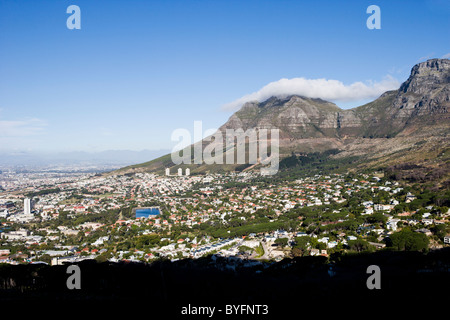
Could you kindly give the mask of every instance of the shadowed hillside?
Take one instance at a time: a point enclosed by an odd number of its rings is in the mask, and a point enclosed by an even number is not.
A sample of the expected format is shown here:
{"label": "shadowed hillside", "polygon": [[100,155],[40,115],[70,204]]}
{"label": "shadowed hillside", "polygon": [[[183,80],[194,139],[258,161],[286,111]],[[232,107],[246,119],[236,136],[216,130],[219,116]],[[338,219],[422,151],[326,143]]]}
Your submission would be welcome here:
{"label": "shadowed hillside", "polygon": [[[248,266],[244,260],[234,260],[203,258],[197,260],[161,261],[151,264],[119,263],[97,263],[93,261],[85,261],[78,264],[81,271],[81,290],[68,290],[65,283],[69,276],[66,272],[67,266],[27,265],[0,265],[0,300],[2,304],[19,303],[26,305],[78,306],[91,305],[103,308],[104,312],[132,306],[144,306],[146,310],[174,317],[180,317],[181,308],[188,305],[213,306],[224,309],[226,304],[265,304],[269,306],[269,316],[275,319],[283,315],[301,315],[309,308],[319,308],[321,315],[335,309],[320,310],[324,306],[346,310],[361,311],[368,307],[381,308],[393,304],[398,306],[393,312],[408,313],[413,306],[433,304],[437,306],[448,298],[448,286],[450,282],[450,255],[448,248],[427,253],[379,251],[375,253],[341,256],[286,259],[277,263]],[[381,289],[368,290],[366,283],[369,276],[367,269],[369,265],[378,265],[381,271]],[[144,309],[138,308],[141,313]]]}

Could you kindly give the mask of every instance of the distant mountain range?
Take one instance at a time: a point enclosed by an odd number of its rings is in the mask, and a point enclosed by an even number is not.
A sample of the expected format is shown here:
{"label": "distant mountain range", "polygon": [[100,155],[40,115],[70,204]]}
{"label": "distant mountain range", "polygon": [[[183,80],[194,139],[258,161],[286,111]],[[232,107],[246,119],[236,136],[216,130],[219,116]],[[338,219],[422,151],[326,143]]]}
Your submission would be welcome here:
{"label": "distant mountain range", "polygon": [[82,152],[82,151],[50,153],[26,152],[0,152],[0,167],[5,166],[32,166],[36,167],[51,166],[65,166],[80,165],[99,166],[106,165],[120,167],[140,163],[149,159],[158,157],[165,154],[171,150],[144,150],[140,151],[122,150],[109,150],[97,152]]}
{"label": "distant mountain range", "polygon": [[[332,102],[295,95],[283,97],[273,97],[261,102],[256,101],[245,103],[219,130],[224,133],[226,129],[280,129],[280,157],[284,158],[297,154],[305,154],[330,150],[337,150],[330,157],[335,159],[358,156],[359,160],[354,166],[358,168],[377,168],[411,163],[429,168],[443,168],[448,171],[449,160],[450,106],[450,59],[431,59],[414,66],[408,79],[396,90],[386,92],[374,101],[356,108],[343,110]],[[171,160],[170,153],[151,161],[123,168],[113,173],[141,172],[143,171],[163,173],[164,168],[179,168]],[[202,165],[189,165],[192,173],[223,170],[236,170],[239,165]]]}

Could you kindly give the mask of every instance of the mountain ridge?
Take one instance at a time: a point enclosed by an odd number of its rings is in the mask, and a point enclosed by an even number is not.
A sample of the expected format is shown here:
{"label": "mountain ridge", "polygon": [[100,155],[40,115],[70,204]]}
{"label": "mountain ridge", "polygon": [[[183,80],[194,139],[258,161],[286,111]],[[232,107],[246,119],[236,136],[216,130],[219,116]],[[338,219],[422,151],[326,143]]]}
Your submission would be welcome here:
{"label": "mountain ridge", "polygon": [[[448,148],[448,137],[450,129],[450,59],[431,59],[414,65],[408,79],[396,90],[387,91],[372,102],[350,109],[341,109],[334,103],[318,98],[310,98],[298,95],[291,95],[283,97],[272,97],[262,102],[252,101],[246,103],[227,120],[218,130],[223,134],[229,129],[279,129],[280,153],[281,159],[296,153],[322,152],[335,149],[340,151],[331,157],[338,158],[359,156],[363,159],[357,166],[363,168],[393,165],[403,161],[428,161],[427,154],[434,160],[439,156],[433,154],[445,153]],[[113,173],[150,171],[162,173],[164,168],[171,167],[176,168],[167,155],[139,165],[124,168]],[[234,170],[239,166],[209,165],[190,165],[192,173],[220,170]],[[203,148],[210,143],[203,142]],[[448,161],[438,161],[442,164]]]}

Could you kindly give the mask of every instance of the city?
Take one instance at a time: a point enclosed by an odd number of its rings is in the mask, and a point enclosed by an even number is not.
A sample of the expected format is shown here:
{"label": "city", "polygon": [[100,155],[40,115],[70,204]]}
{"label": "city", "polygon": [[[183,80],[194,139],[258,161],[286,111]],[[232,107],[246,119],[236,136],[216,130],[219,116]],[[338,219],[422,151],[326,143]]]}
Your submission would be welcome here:
{"label": "city", "polygon": [[[114,262],[125,261],[149,263],[158,259],[196,259],[204,256],[238,258],[244,264],[275,262],[297,256],[318,255],[326,257],[336,252],[376,250],[397,245],[391,241],[403,229],[413,230],[417,236],[418,250],[439,249],[449,244],[449,208],[432,205],[428,194],[416,194],[396,181],[391,181],[378,172],[351,176],[343,174],[319,175],[294,180],[288,183],[272,184],[270,179],[263,179],[256,173],[238,173],[193,175],[187,170],[183,176],[181,169],[173,176],[167,170],[164,176],[148,173],[121,176],[102,174],[60,175],[41,178],[42,174],[15,175],[16,180],[11,180],[10,174],[0,181],[4,191],[0,193],[1,262],[10,264],[43,263],[54,265],[91,259]],[[136,207],[157,207],[158,213],[136,218]],[[18,193],[17,185],[24,191]]]}
{"label": "city", "polygon": [[117,318],[120,311],[131,317],[180,319],[221,318],[287,319],[383,316],[432,315],[448,303],[450,278],[450,1],[434,0],[404,2],[383,0],[368,4],[360,1],[204,1],[26,1],[0,0],[0,299],[2,310],[21,316],[95,316]]}

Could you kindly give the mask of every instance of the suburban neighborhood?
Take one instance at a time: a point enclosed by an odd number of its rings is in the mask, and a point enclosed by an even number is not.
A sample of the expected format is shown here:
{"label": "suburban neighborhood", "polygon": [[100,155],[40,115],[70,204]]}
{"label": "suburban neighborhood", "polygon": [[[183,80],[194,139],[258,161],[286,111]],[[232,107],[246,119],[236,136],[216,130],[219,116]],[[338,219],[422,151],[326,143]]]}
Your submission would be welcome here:
{"label": "suburban neighborhood", "polygon": [[[0,262],[9,264],[44,263],[54,265],[90,259],[101,261],[128,261],[148,263],[158,259],[197,259],[204,256],[238,258],[246,263],[277,261],[298,256],[327,256],[336,252],[357,252],[389,249],[408,250],[397,237],[407,231],[417,236],[411,245],[420,250],[433,250],[449,245],[449,209],[431,204],[430,194],[419,194],[395,181],[391,181],[378,173],[358,175],[331,174],[300,178],[282,184],[262,179],[256,174],[247,172],[197,175],[161,175],[146,173],[119,176],[95,174],[46,175],[35,173],[12,175],[4,171],[0,177],[2,191],[0,195]],[[133,208],[156,207],[159,214],[136,218]]]}

